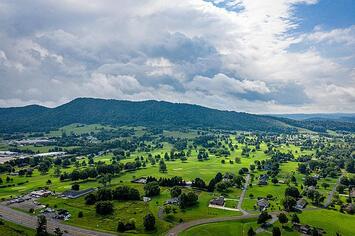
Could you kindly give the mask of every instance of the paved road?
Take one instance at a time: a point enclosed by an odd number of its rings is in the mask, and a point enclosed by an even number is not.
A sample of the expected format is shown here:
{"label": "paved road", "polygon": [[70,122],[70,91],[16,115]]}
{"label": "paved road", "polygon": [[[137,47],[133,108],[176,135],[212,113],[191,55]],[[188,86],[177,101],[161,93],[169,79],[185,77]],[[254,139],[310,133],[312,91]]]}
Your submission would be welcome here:
{"label": "paved road", "polygon": [[[1,204],[0,205],[0,210],[1,218],[14,223],[30,228],[35,229],[37,226],[37,216],[32,216],[23,212],[18,211]],[[107,233],[89,230],[77,227],[64,224],[56,220],[47,218],[47,228],[50,233],[53,233],[54,229],[58,227],[63,231],[68,232],[63,235],[70,236],[112,236],[116,234]]]}
{"label": "paved road", "polygon": [[250,215],[235,216],[216,218],[202,219],[191,221],[184,223],[178,225],[168,231],[167,236],[177,236],[178,234],[191,227],[203,224],[220,222],[227,221],[233,221],[245,219],[250,219],[255,218],[258,216],[248,214]]}
{"label": "paved road", "polygon": [[250,182],[250,174],[248,173],[246,177],[246,181],[244,185],[243,191],[242,192],[238,203],[237,208],[238,209],[245,215],[249,215],[250,214],[246,211],[242,209],[242,204],[245,197],[246,192]]}
{"label": "paved road", "polygon": [[338,179],[336,184],[335,184],[333,188],[330,192],[325,202],[324,207],[327,208],[331,203],[331,201],[338,185],[339,185],[341,177],[343,176],[341,175]]}

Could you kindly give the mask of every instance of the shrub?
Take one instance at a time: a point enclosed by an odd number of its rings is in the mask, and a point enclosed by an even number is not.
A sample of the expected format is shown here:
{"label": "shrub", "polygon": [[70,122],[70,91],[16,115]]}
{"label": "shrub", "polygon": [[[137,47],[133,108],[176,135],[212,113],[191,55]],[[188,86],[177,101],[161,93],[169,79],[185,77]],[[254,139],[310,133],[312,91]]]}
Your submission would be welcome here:
{"label": "shrub", "polygon": [[113,211],[114,210],[112,202],[108,201],[101,201],[96,204],[96,213],[103,215],[111,214]]}
{"label": "shrub", "polygon": [[153,230],[155,227],[155,218],[153,214],[150,213],[146,215],[143,220],[143,223],[146,230]]}

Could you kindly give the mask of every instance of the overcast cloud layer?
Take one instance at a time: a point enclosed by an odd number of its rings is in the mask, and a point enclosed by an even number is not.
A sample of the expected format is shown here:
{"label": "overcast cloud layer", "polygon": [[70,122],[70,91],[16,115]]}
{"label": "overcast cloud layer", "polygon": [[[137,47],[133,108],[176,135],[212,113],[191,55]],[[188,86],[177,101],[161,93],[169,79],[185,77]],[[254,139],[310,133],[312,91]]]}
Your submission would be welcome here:
{"label": "overcast cloud layer", "polygon": [[162,1],[154,0],[128,1],[37,0],[28,1],[2,0],[0,6],[0,107],[15,106],[35,103],[50,106],[55,106],[79,97],[92,97],[137,100],[151,99],[193,103],[220,109],[260,113],[355,112],[355,25],[345,28],[325,30],[318,26],[311,32],[295,34],[290,33],[298,27],[299,18],[294,13],[295,4],[317,4],[317,0],[283,0],[189,1],[176,0]]}

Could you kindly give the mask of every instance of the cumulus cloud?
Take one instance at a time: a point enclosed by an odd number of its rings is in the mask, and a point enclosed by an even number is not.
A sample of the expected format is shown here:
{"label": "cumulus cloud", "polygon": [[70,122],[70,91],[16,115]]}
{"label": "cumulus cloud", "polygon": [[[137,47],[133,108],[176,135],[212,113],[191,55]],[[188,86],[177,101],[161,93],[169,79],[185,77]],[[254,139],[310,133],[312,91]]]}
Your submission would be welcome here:
{"label": "cumulus cloud", "polygon": [[66,102],[78,96],[84,96],[136,100],[153,99],[192,103],[223,109],[263,113],[287,112],[352,111],[355,106],[354,95],[355,82],[354,61],[354,27],[326,30],[317,27],[312,32],[295,35],[289,32],[298,27],[294,7],[298,4],[316,4],[317,0],[284,0],[266,1],[245,0],[181,1],[145,1],[113,0],[101,1],[67,0],[63,1],[39,0],[28,2],[4,0],[0,4],[0,106],[12,106],[36,103],[53,106]]}

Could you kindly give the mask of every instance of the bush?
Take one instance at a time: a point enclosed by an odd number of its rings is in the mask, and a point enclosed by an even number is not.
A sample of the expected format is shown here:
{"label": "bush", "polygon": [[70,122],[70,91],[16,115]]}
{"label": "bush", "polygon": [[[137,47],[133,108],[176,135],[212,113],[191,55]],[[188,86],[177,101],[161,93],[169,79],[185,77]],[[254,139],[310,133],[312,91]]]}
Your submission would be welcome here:
{"label": "bush", "polygon": [[138,190],[137,189],[126,186],[118,186],[112,193],[112,195],[113,199],[120,200],[139,200],[140,198],[140,194]]}
{"label": "bush", "polygon": [[96,200],[96,195],[91,193],[85,197],[85,203],[88,205],[92,205],[96,203],[97,199]]}
{"label": "bush", "polygon": [[153,214],[150,213],[146,215],[143,220],[143,223],[146,230],[153,230],[155,227],[155,218]]}
{"label": "bush", "polygon": [[190,193],[185,194],[187,193],[182,193],[180,196],[180,208],[183,208],[195,205],[198,203],[198,196],[193,192],[188,192]]}
{"label": "bush", "polygon": [[83,216],[83,212],[81,210],[78,214],[78,218],[82,218]]}
{"label": "bush", "polygon": [[160,194],[160,188],[158,182],[154,181],[152,182],[148,182],[150,183],[145,184],[144,188],[145,192],[145,195],[148,197],[155,196]]}
{"label": "bush", "polygon": [[135,223],[135,219],[133,218],[129,220],[128,223],[125,224],[125,230],[132,230],[136,228]]}
{"label": "bush", "polygon": [[108,201],[101,201],[96,204],[96,213],[103,215],[111,214],[113,211],[114,210],[112,202]]}
{"label": "bush", "polygon": [[121,220],[118,222],[117,231],[120,232],[124,232],[125,230],[125,225]]}
{"label": "bush", "polygon": [[78,191],[80,189],[80,185],[76,183],[72,185],[71,188],[73,190]]}
{"label": "bush", "polygon": [[172,198],[180,196],[181,192],[182,192],[181,187],[177,186],[174,186],[174,187],[170,189],[170,194]]}

